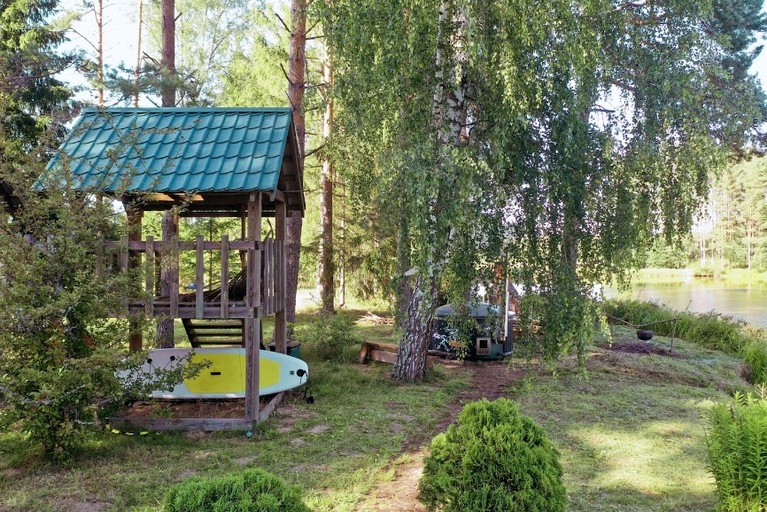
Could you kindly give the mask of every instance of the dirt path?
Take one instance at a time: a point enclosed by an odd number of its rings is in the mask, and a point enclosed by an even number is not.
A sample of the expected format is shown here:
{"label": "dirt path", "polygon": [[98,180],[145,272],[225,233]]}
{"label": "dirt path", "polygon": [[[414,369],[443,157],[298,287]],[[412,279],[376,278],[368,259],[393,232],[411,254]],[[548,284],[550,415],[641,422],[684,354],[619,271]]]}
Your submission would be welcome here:
{"label": "dirt path", "polygon": [[391,465],[385,475],[394,475],[389,479],[380,482],[372,491],[369,498],[357,506],[357,512],[424,512],[427,510],[418,501],[418,483],[422,473],[424,457],[428,454],[428,449],[431,438],[444,430],[455,421],[462,408],[466,403],[484,398],[491,400],[502,397],[513,382],[521,378],[524,373],[521,369],[511,368],[504,362],[488,362],[476,363],[468,362],[462,365],[456,364],[456,367],[469,369],[472,373],[471,383],[468,388],[461,392],[449,406],[443,420],[426,439],[415,440],[406,442],[403,456]]}

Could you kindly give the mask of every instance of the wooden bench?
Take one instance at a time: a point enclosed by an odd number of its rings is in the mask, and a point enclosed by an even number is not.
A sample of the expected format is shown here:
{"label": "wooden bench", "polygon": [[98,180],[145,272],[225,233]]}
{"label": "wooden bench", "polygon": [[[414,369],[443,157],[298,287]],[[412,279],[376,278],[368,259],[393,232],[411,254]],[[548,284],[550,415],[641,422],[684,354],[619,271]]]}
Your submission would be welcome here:
{"label": "wooden bench", "polygon": [[[368,361],[374,361],[394,364],[396,360],[398,345],[393,343],[371,342],[366,341],[362,343],[358,360],[359,364],[364,364]],[[429,350],[427,357],[427,367],[440,360],[440,354],[435,351]]]}

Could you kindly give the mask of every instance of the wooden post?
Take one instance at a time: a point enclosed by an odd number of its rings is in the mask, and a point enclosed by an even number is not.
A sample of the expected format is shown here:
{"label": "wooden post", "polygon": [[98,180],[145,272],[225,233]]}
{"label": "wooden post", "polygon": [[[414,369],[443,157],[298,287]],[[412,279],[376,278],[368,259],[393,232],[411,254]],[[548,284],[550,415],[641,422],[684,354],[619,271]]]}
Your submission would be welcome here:
{"label": "wooden post", "polygon": [[228,234],[223,234],[221,242],[221,276],[220,299],[221,303],[220,316],[223,319],[229,319],[229,238]]}
{"label": "wooden post", "polygon": [[275,307],[276,312],[275,316],[274,337],[277,352],[283,353],[287,353],[287,331],[285,299],[286,280],[286,254],[284,250],[284,245],[286,237],[286,203],[277,201],[275,215],[275,236],[277,249],[275,260],[275,298],[276,302]]}
{"label": "wooden post", "polygon": [[172,270],[170,277],[169,289],[170,301],[170,319],[174,319],[178,317],[179,287],[179,242],[178,235],[174,235],[171,239],[170,255],[170,263]]}
{"label": "wooden post", "polygon": [[[246,382],[245,405],[246,421],[255,428],[259,420],[259,394],[261,329],[260,306],[260,248],[248,251],[247,272],[247,282],[251,284],[248,291],[247,302],[254,316],[245,320],[246,354]],[[247,208],[247,231],[248,241],[255,242],[261,241],[261,217],[262,197],[260,192],[250,192]]]}
{"label": "wooden post", "polygon": [[195,306],[195,317],[199,319],[204,318],[204,308],[205,310],[204,296],[204,240],[202,236],[198,235],[196,238],[196,266],[195,293],[196,297]]}
{"label": "wooden post", "polygon": [[145,266],[146,266],[145,283],[145,312],[148,319],[153,317],[154,288],[155,280],[155,262],[154,241],[152,236],[147,236],[146,241]]}
{"label": "wooden post", "polygon": [[[128,241],[140,241],[142,234],[142,222],[143,212],[139,209],[131,205],[126,205],[126,209],[128,228]],[[143,338],[138,320],[131,316],[129,331],[130,331],[129,348],[130,352],[140,351],[143,347]],[[128,257],[128,265],[130,269],[139,269],[141,265],[140,253],[131,253],[129,250]],[[140,285],[137,284],[136,288],[140,290]]]}

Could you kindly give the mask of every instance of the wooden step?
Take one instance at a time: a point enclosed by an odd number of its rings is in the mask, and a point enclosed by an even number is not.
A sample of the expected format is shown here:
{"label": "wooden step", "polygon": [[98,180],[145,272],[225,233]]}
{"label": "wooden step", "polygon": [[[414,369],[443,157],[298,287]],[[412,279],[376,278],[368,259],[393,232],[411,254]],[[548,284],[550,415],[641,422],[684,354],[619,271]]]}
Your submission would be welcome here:
{"label": "wooden step", "polygon": [[229,346],[234,345],[245,346],[244,327],[244,320],[215,320],[207,319],[203,320],[187,319],[183,319],[182,322],[190,342],[193,348],[198,348],[204,346]]}

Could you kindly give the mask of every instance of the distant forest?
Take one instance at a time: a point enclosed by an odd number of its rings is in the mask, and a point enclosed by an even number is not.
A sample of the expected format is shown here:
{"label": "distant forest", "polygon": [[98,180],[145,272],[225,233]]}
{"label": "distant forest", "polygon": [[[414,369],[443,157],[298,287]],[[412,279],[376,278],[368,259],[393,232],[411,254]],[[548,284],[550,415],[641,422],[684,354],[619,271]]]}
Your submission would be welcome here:
{"label": "distant forest", "polygon": [[688,267],[714,270],[730,268],[742,268],[763,272],[767,271],[767,157],[758,157],[729,167],[718,176],[712,177],[708,198],[696,220],[691,234],[679,243],[669,243],[659,240],[649,252],[645,266],[649,268],[684,268]]}

